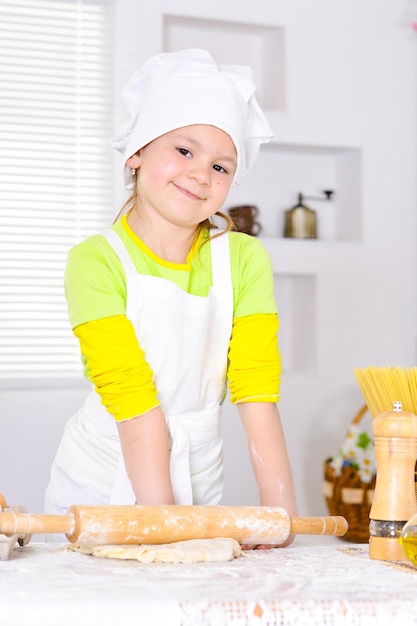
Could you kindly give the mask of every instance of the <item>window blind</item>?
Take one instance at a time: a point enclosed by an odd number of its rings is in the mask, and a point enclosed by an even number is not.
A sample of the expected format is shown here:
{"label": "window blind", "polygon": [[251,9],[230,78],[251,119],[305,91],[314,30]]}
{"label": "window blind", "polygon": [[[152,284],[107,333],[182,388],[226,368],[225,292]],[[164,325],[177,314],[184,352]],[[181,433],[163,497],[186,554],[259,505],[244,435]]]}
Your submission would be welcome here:
{"label": "window blind", "polygon": [[114,211],[112,181],[113,157],[110,145],[112,113],[111,109],[110,0],[4,0],[0,0],[0,86],[1,90],[0,113],[0,379],[57,378],[79,377],[81,373],[79,348],[69,324],[63,285],[64,269],[68,250],[74,244],[107,226]]}

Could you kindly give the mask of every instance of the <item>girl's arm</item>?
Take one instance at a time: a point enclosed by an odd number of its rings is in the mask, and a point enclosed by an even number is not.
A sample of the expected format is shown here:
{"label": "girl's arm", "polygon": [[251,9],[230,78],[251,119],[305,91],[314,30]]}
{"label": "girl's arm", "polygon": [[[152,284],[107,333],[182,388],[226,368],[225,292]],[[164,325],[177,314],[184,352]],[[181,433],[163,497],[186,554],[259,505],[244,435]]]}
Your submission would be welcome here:
{"label": "girl's arm", "polygon": [[83,324],[75,328],[74,332],[79,339],[82,352],[88,365],[88,374],[101,398],[102,403],[114,417],[117,425],[126,469],[138,504],[170,504],[174,503],[169,470],[169,441],[167,425],[157,397],[157,393],[153,381],[153,374],[146,360],[130,321],[124,316],[120,315],[101,319]]}
{"label": "girl's arm", "polygon": [[[290,517],[297,516],[297,510],[293,478],[279,412],[276,404],[267,402],[249,402],[237,404],[238,411],[245,430],[250,458],[258,488],[261,506],[278,506],[284,508]],[[288,545],[293,541],[295,537],[291,536],[280,547]],[[271,548],[267,545],[258,547]]]}
{"label": "girl's arm", "polygon": [[138,504],[146,505],[159,504],[174,504],[174,499],[170,476],[169,453],[169,443],[168,430],[164,416],[159,406],[136,418],[117,423],[123,456],[126,469],[129,478]]}

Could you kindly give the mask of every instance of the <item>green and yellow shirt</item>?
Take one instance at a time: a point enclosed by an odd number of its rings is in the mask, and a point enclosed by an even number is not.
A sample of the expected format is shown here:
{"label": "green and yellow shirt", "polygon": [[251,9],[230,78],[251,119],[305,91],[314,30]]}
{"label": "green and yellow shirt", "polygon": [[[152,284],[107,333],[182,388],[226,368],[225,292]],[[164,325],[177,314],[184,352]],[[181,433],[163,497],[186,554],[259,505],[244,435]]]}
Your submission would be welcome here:
{"label": "green and yellow shirt", "polygon": [[[94,235],[70,250],[65,273],[65,288],[71,325],[79,340],[86,377],[92,381],[104,404],[117,420],[129,419],[142,414],[159,405],[157,390],[154,385],[152,372],[137,339],[132,325],[126,317],[126,281],[123,267],[116,253],[103,235]],[[278,402],[281,367],[277,340],[278,320],[273,288],[272,268],[268,254],[258,239],[241,233],[228,232],[229,237],[234,304],[232,333],[229,348],[228,379],[231,401],[235,403],[246,402]],[[184,264],[169,263],[157,256],[133,233],[125,216],[112,227],[122,239],[139,273],[145,274],[170,280],[192,295],[207,296],[211,283],[211,260],[209,234],[204,230],[196,240]]]}

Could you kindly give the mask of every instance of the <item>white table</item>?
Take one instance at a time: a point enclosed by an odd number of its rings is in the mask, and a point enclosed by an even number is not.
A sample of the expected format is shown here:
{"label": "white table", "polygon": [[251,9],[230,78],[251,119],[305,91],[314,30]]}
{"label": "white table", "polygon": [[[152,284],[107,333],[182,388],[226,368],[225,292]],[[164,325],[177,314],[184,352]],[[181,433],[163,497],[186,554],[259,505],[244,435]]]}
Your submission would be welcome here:
{"label": "white table", "polygon": [[417,569],[407,562],[402,565],[369,560],[367,544],[354,545],[336,539],[332,544],[320,544],[321,538],[317,536],[316,541],[306,545],[297,541],[290,547],[262,552],[247,552],[244,556],[226,563],[168,564],[144,564],[128,561],[105,560],[70,551],[62,544],[31,543],[23,548],[16,547],[8,561],[0,561],[0,625],[33,626],[97,626],[224,626],[230,624],[242,626],[276,626],[280,625],[313,626],[408,626],[417,624]]}

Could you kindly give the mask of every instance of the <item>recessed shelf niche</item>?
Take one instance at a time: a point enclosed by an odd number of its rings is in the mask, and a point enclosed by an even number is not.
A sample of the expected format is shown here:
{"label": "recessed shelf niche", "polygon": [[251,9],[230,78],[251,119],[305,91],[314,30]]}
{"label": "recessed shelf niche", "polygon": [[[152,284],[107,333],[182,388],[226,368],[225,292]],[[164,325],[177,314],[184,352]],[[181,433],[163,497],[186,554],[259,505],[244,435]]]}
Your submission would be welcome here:
{"label": "recessed shelf niche", "polygon": [[285,104],[284,81],[285,68],[284,47],[284,29],[280,27],[263,25],[169,15],[163,15],[163,43],[165,52],[172,52],[187,48],[200,48],[207,49],[215,59],[218,64],[235,64],[252,66],[255,76],[259,103],[264,108],[276,110],[284,110]]}
{"label": "recessed shelf niche", "polygon": [[279,335],[279,344],[281,355],[283,373],[300,373],[313,372],[316,368],[317,355],[316,336],[316,276],[307,274],[274,274],[274,289],[280,322]]}
{"label": "recessed shelf niche", "polygon": [[[259,209],[259,221],[262,227],[261,237],[284,237],[284,212],[297,204],[298,192],[306,195],[305,204],[316,212],[317,220],[318,240],[337,241],[361,241],[361,150],[352,148],[317,146],[302,146],[271,143],[261,147],[259,156],[252,171],[238,186],[232,187],[224,210],[232,206],[242,204],[256,204]],[[308,196],[323,197],[323,189],[334,189],[334,195],[330,201],[317,201],[308,199]]]}

